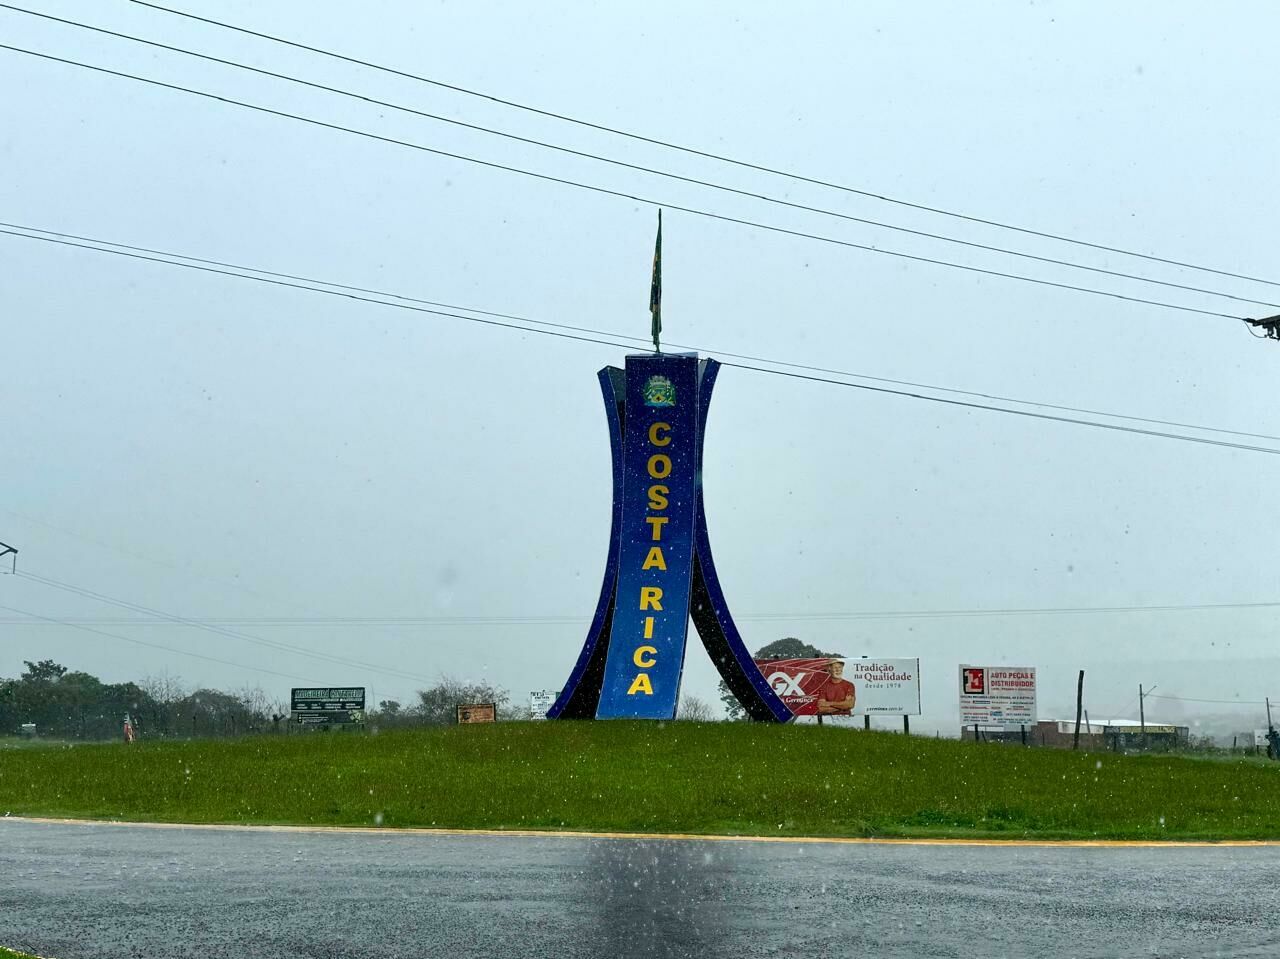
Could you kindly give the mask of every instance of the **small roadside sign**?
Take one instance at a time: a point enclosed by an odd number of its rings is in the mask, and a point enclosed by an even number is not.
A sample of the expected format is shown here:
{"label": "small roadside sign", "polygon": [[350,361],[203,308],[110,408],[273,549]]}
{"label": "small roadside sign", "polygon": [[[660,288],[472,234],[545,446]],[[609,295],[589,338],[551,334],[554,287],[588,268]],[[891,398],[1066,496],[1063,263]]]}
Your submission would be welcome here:
{"label": "small roadside sign", "polygon": [[478,704],[457,705],[456,709],[457,713],[457,720],[458,724],[491,723],[496,722],[496,703],[482,703]]}
{"label": "small roadside sign", "polygon": [[534,720],[544,720],[548,711],[554,704],[559,695],[559,691],[541,690],[539,691],[531,691],[529,695],[530,713],[530,718]]}

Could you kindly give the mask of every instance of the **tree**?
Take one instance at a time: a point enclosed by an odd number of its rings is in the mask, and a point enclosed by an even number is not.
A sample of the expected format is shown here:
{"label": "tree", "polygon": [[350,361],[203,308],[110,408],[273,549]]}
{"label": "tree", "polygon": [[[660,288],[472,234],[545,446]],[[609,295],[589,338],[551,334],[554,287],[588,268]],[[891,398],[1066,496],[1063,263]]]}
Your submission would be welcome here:
{"label": "tree", "polygon": [[26,670],[20,678],[20,682],[55,682],[67,673],[67,668],[58,664],[52,660],[43,660],[37,663],[25,661]]}
{"label": "tree", "polygon": [[754,658],[758,660],[769,660],[803,658],[843,658],[844,654],[824,651],[795,637],[785,637],[781,639],[765,645],[756,651]]}
{"label": "tree", "polygon": [[418,691],[419,702],[412,709],[420,722],[426,725],[448,725],[456,723],[456,706],[477,703],[495,703],[500,717],[510,698],[508,691],[487,683],[467,683],[448,676],[442,676],[439,682],[430,688]]}
{"label": "tree", "polygon": [[0,682],[0,731],[12,731],[26,723],[34,723],[40,735],[84,739],[110,739],[120,736],[125,714],[136,715],[154,707],[154,702],[134,683],[105,684],[98,678],[85,672],[71,671],[49,659],[36,663],[26,662],[27,669],[19,679]]}
{"label": "tree", "polygon": [[132,718],[136,732],[145,738],[179,734],[186,736],[238,734],[263,729],[270,720],[268,697],[261,689],[247,688],[239,694],[203,689],[187,695],[178,680],[169,677],[144,679],[142,684],[132,682],[104,683],[97,677],[81,671],[71,671],[49,659],[36,663],[26,662],[26,670],[19,679],[0,679],[0,734],[15,732],[25,723],[35,723],[39,735],[66,738],[109,740],[121,738],[125,716]]}
{"label": "tree", "polygon": [[[844,654],[824,651],[795,637],[785,637],[760,647],[753,656],[756,661],[807,658],[843,658]],[[745,721],[748,714],[722,679],[719,684],[719,697],[731,721]]]}
{"label": "tree", "polygon": [[264,728],[270,720],[269,716],[256,712],[237,695],[207,688],[197,690],[175,705],[175,720],[180,734],[195,737],[203,737],[240,734]]}
{"label": "tree", "polygon": [[712,708],[708,702],[694,695],[688,694],[681,698],[676,717],[679,720],[695,722],[710,722],[715,720]]}
{"label": "tree", "polygon": [[412,722],[413,718],[410,710],[406,710],[398,700],[381,700],[375,710],[371,711],[368,717],[369,724],[377,728],[390,728],[407,725]]}

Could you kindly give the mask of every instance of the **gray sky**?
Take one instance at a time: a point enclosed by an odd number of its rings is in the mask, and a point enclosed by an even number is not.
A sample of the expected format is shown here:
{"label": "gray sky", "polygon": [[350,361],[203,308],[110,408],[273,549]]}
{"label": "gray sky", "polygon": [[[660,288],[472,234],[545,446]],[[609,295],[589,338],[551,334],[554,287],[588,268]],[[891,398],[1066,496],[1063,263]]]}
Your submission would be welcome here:
{"label": "gray sky", "polygon": [[[195,619],[512,617],[507,625],[236,626],[247,633],[413,673],[490,679],[522,695],[566,679],[593,611],[609,532],[608,440],[594,373],[624,352],[0,236],[0,539],[21,548],[20,569]],[[1256,276],[1277,277],[1276,113],[1269,42],[1280,26],[1274,6],[1001,4],[598,5],[182,2],[183,8],[586,119],[918,202]],[[850,655],[921,656],[927,729],[955,729],[955,664],[988,661],[1041,667],[1041,715],[1065,713],[1081,666],[1091,713],[1135,715],[1139,680],[1184,697],[1257,699],[1280,691],[1274,610],[859,620],[752,619],[771,614],[1273,602],[1278,457],[1057,424],[725,369],[712,407],[705,478],[711,536],[723,585],[750,646],[791,634]],[[547,320],[645,336],[653,209],[0,51],[0,219]],[[664,237],[666,335],[675,342],[983,392],[1280,435],[1273,394],[1280,347],[1248,337],[1241,324],[929,266],[670,212]],[[1235,314],[1271,315],[1270,309],[985,254],[606,167],[0,10],[4,41],[458,152],[796,230]],[[467,120],[842,212],[1277,302],[1280,290],[1037,240],[672,153],[171,17],[127,3],[30,0],[33,7]],[[193,684],[286,691],[290,681],[53,625],[19,626],[0,613],[0,677],[44,656],[116,681],[168,671]],[[94,627],[323,683],[365,683],[380,698],[409,698],[420,681],[336,666],[172,625]],[[132,614],[16,577],[0,577],[0,603],[55,618],[111,619]],[[691,634],[685,690],[713,700],[716,674]],[[1151,707],[1158,718],[1204,714],[1167,701]]]}

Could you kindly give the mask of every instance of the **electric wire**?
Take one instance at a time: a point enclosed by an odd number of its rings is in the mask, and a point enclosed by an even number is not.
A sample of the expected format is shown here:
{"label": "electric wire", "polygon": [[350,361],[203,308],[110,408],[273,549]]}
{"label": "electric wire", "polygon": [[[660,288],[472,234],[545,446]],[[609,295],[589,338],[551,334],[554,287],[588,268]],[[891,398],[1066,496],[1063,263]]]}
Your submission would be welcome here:
{"label": "electric wire", "polygon": [[43,585],[110,605],[162,619],[177,624],[240,640],[254,645],[303,656],[331,664],[362,669],[387,675],[400,679],[410,679],[429,684],[433,680],[402,670],[398,670],[348,658],[324,653],[187,618],[80,587],[27,571],[19,571],[17,575]]}
{"label": "electric wire", "polygon": [[[586,336],[446,312],[402,302],[392,302],[338,290],[325,289],[263,276],[257,276],[191,263],[180,262],[121,250],[103,248],[46,236],[38,236],[0,229],[0,234],[65,246],[275,285],[377,305],[457,319],[495,327],[626,349],[630,345],[594,336]],[[1175,433],[1137,428],[1090,420],[1039,413],[936,396],[738,363],[725,362],[724,366],[883,394],[934,402],[954,406],[1166,439],[1275,455],[1280,455],[1279,449]]]}
{"label": "electric wire", "polygon": [[0,234],[45,242],[187,269],[348,299],[360,302],[466,321],[501,328],[620,348],[628,348],[628,344],[602,339],[523,326],[433,309],[402,302],[392,302],[335,289],[325,289],[263,276],[258,276],[136,253],[122,250],[110,249],[49,237],[25,234],[0,228]]}
{"label": "electric wire", "polygon": [[367,139],[561,185],[718,221],[886,256],[984,275],[1188,313],[1245,322],[1251,318],[1173,303],[980,267],[846,240],[718,213],[538,172],[337,124],[171,83],[7,44],[0,44],[1,49],[215,101],[253,111]]}
{"label": "electric wire", "polygon": [[[1080,607],[1045,607],[914,610],[881,610],[830,612],[772,612],[735,614],[735,620],[748,622],[847,621],[905,619],[940,619],[1062,615],[1170,613],[1233,610],[1267,610],[1280,608],[1280,602],[1228,602],[1228,603]],[[255,617],[199,618],[199,622],[220,626],[360,628],[373,627],[465,627],[582,625],[590,622],[590,614],[577,615],[503,616],[496,615],[422,616]],[[76,618],[69,621],[99,625],[164,626],[163,622],[116,617],[112,618]],[[22,620],[0,620],[2,625],[26,625]]]}
{"label": "electric wire", "polygon": [[1205,704],[1213,704],[1257,707],[1266,705],[1266,699],[1253,701],[1247,700],[1226,700],[1186,697],[1169,694],[1144,693],[1144,699],[1157,699],[1198,703]]}
{"label": "electric wire", "polygon": [[49,624],[78,629],[83,631],[137,645],[246,670],[268,674],[292,680],[309,681],[296,675],[279,672],[261,667],[251,666],[179,648],[171,647],[136,639],[116,633],[105,631],[72,621],[58,619],[0,604],[0,609],[41,620]]}
{"label": "electric wire", "polygon": [[777,370],[726,361],[724,366],[848,388],[926,400],[962,408],[994,410],[1013,415],[1070,424],[1087,426],[1140,435],[1185,441],[1276,455],[1280,455],[1280,450],[1264,447],[1140,428],[1022,410],[978,404],[966,401],[890,389],[783,370]]}
{"label": "electric wire", "polygon": [[1013,257],[1257,305],[1280,307],[1280,303],[1246,297],[1223,291],[1188,285],[1021,251],[852,215],[617,159],[452,118],[286,74],[109,29],[32,10],[1,2],[0,8],[133,42],[361,101],[370,104],[533,146],[789,208],[910,235]]}
{"label": "electric wire", "polygon": [[1280,281],[1267,279],[1139,252],[953,211],[886,195],[686,146],[589,121],[570,115],[540,108],[476,90],[255,30],[145,0],[129,0],[137,5],[359,66],[485,100],[518,110],[707,159],[921,211],[1055,241],[1217,275],[1280,287]]}
{"label": "electric wire", "polygon": [[[651,339],[613,331],[598,331],[582,327],[535,319],[530,317],[415,297],[388,291],[339,283],[313,277],[267,270],[242,264],[145,247],[14,223],[0,221],[0,232],[7,228],[195,262],[378,296],[396,300],[493,317],[581,333],[596,333],[647,345]],[[1280,442],[1280,435],[1259,433],[1050,403],[1000,395],[811,365],[669,341],[669,347],[802,370],[978,398],[1095,416],[1105,416],[1139,422],[1275,441]]]}

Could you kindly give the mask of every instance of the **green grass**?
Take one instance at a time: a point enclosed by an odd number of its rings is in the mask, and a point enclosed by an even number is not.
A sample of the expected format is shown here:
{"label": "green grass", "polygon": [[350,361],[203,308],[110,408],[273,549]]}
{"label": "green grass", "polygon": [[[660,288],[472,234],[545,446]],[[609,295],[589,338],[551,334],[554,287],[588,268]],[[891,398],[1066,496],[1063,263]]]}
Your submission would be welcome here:
{"label": "green grass", "polygon": [[0,814],[214,823],[277,823],[838,836],[929,836],[1162,839],[1280,839],[1280,764],[1194,761],[1178,757],[1077,753],[808,727],[742,724],[540,722],[347,735],[242,738],[238,740],[95,745],[0,752]]}
{"label": "green grass", "polygon": [[22,953],[0,947],[0,959],[35,959],[37,958],[25,953]]}
{"label": "green grass", "polygon": [[70,741],[39,738],[23,737],[12,737],[0,736],[0,751],[11,749],[26,749],[57,748],[70,745]]}

